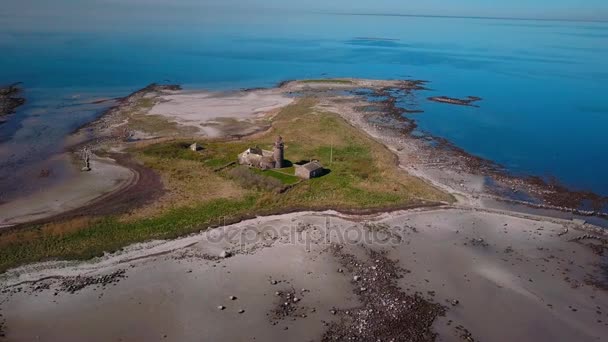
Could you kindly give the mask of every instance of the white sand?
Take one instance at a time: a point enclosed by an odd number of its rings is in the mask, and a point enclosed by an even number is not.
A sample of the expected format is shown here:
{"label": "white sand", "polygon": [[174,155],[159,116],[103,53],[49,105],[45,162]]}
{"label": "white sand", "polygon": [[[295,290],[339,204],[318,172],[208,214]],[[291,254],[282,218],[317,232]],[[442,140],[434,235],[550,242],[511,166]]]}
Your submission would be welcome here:
{"label": "white sand", "polygon": [[285,96],[275,88],[268,90],[257,90],[245,92],[220,93],[204,92],[187,92],[160,96],[160,103],[156,104],[147,114],[154,115],[162,115],[181,125],[199,127],[204,135],[211,137],[218,137],[223,135],[220,127],[227,118],[255,126],[255,121],[263,118],[267,113],[290,104],[294,99]]}
{"label": "white sand", "polygon": [[[351,273],[338,273],[337,260],[328,251],[323,238],[327,221],[333,232],[363,232],[362,224],[328,213],[302,213],[261,218],[172,241],[136,245],[123,252],[89,262],[69,265],[53,264],[31,265],[8,273],[2,281],[6,285],[50,276],[79,274],[90,275],[105,274],[124,268],[128,278],[104,289],[88,287],[74,294],[60,292],[55,296],[56,281],[50,281],[50,289],[28,294],[1,295],[7,336],[10,341],[107,341],[111,340],[232,341],[302,341],[319,340],[325,329],[323,322],[337,319],[329,312],[333,307],[346,309],[358,306]],[[459,341],[455,325],[463,324],[477,339],[484,341],[597,341],[608,332],[608,295],[583,282],[586,274],[597,272],[598,257],[585,247],[567,240],[578,234],[572,224],[564,221],[509,216],[499,212],[482,212],[459,209],[415,210],[381,215],[371,221],[391,225],[389,232],[402,238],[401,242],[383,243],[388,234],[380,234],[376,241],[359,241],[344,243],[346,252],[364,256],[363,246],[389,251],[387,256],[412,272],[398,282],[407,293],[420,292],[426,297],[449,307],[447,316],[437,321],[435,327],[442,341]],[[305,318],[272,320],[272,310],[282,302],[273,293],[293,289],[302,298],[298,305],[306,314]],[[309,243],[293,243],[289,227],[308,227],[294,236],[309,236]],[[204,255],[216,256],[223,249],[232,251],[236,256],[218,261],[206,260]],[[214,241],[220,232],[237,233],[231,241]],[[469,240],[482,238],[487,246],[473,246]],[[572,232],[567,236],[557,237],[567,224]],[[453,308],[447,301],[460,300]],[[225,310],[217,310],[218,305],[226,306]],[[437,291],[434,297],[426,291]],[[596,314],[599,305],[603,314]],[[232,294],[237,300],[228,299]]]}

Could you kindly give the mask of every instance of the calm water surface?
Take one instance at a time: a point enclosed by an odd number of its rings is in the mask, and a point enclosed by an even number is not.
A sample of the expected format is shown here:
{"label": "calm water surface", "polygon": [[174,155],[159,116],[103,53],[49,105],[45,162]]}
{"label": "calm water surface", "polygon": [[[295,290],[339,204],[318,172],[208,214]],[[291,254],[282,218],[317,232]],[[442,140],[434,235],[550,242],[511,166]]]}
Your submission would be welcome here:
{"label": "calm water surface", "polygon": [[[105,105],[85,105],[91,99],[121,96],[153,82],[179,83],[189,88],[225,89],[272,86],[281,80],[326,77],[353,77],[399,79],[407,78],[428,80],[432,91],[421,93],[418,106],[424,113],[415,115],[420,130],[445,138],[474,154],[496,161],[516,173],[552,177],[575,189],[589,190],[608,195],[608,134],[608,23],[444,18],[358,16],[314,14],[274,14],[189,16],[181,20],[141,21],[92,29],[81,23],[78,29],[63,28],[39,30],[32,28],[0,29],[0,83],[22,82],[29,103],[0,128],[0,195],[8,198],[12,194],[45,186],[38,178],[36,162],[62,150],[64,136],[78,126],[95,118]],[[472,95],[482,97],[479,108],[462,107],[428,102],[425,97],[441,95],[457,97]]]}

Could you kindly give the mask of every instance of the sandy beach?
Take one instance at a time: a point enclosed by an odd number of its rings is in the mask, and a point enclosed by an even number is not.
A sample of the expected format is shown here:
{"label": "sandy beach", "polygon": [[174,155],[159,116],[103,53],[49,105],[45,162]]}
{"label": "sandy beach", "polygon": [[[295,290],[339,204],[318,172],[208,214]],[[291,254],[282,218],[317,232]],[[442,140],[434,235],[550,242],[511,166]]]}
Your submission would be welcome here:
{"label": "sandy beach", "polygon": [[255,132],[258,121],[264,119],[267,113],[285,106],[293,102],[293,98],[286,97],[280,89],[269,89],[244,92],[215,93],[207,92],[189,92],[178,94],[161,95],[158,103],[147,114],[152,115],[162,115],[181,125],[199,127],[202,135],[213,138],[223,137],[230,133],[224,127],[229,123],[240,128],[238,134],[247,135]]}
{"label": "sandy beach", "polygon": [[[416,326],[405,332],[388,317],[395,308],[391,298],[403,296],[404,301],[418,296],[445,309],[445,316],[427,322],[441,341],[475,340],[486,341],[600,341],[608,332],[608,295],[592,281],[601,277],[600,258],[583,242],[570,242],[573,238],[587,234],[583,227],[562,220],[520,216],[499,212],[447,208],[434,210],[418,210],[364,217],[347,217],[334,212],[293,214],[260,218],[171,241],[135,245],[122,252],[83,263],[51,263],[26,266],[3,275],[2,306],[6,339],[10,341],[130,341],[135,340],[214,341],[291,340],[295,341],[360,339],[372,332],[377,338],[410,336],[414,340],[427,340],[426,329]],[[230,252],[230,257],[220,258],[222,251]],[[361,314],[371,310],[369,321]],[[392,282],[401,293],[393,293]]]}
{"label": "sandy beach", "polygon": [[[66,170],[72,173],[65,177],[70,181],[65,181],[35,193],[4,204],[0,204],[0,228],[9,227],[14,225],[43,219],[86,206],[94,201],[100,201],[106,196],[122,188],[134,180],[135,176],[134,172],[128,168],[120,166],[113,160],[109,158],[95,157],[91,159],[92,170],[88,172],[81,172],[75,164]],[[58,157],[64,160],[65,165],[71,165],[70,157],[67,153]]]}

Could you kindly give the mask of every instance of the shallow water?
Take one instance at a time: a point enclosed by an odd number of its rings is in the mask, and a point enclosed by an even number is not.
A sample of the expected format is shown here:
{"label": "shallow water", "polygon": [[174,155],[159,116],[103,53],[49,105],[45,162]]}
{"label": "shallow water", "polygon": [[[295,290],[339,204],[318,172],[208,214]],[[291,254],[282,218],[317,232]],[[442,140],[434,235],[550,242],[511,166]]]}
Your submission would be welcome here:
{"label": "shallow water", "polygon": [[[37,176],[39,166],[33,163],[62,150],[64,136],[78,126],[93,119],[108,105],[83,105],[92,99],[123,96],[152,82],[180,83],[188,88],[229,89],[247,87],[268,87],[287,79],[330,77],[351,77],[428,80],[431,91],[420,92],[416,99],[407,101],[407,109],[423,109],[424,113],[413,115],[422,131],[443,137],[474,154],[496,161],[516,173],[552,177],[575,189],[591,190],[608,196],[608,152],[608,140],[604,131],[608,124],[608,23],[412,17],[360,16],[288,13],[212,15],[200,17],[190,15],[164,22],[143,19],[132,24],[87,26],[81,22],[76,28],[41,29],[17,27],[0,29],[0,83],[22,82],[29,103],[0,128],[0,192],[3,197],[44,186]],[[470,95],[482,97],[478,108],[435,103],[425,100],[430,96],[464,97]]]}

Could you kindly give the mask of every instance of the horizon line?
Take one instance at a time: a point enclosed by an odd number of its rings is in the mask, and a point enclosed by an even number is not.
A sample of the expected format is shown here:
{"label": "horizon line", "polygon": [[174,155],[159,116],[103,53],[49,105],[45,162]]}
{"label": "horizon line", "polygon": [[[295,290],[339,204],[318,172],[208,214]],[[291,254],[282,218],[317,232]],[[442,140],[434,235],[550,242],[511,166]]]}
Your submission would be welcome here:
{"label": "horizon line", "polygon": [[540,18],[510,17],[488,16],[476,16],[454,15],[444,15],[422,14],[389,13],[385,13],[381,12],[377,13],[367,13],[345,12],[328,12],[323,11],[315,13],[322,14],[340,15],[349,16],[376,16],[399,17],[410,17],[433,18],[456,19],[472,19],[507,20],[530,21],[544,21],[567,22],[577,22],[600,23],[608,23],[608,19],[578,19],[570,18],[572,19],[562,18]]}

